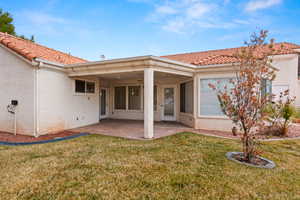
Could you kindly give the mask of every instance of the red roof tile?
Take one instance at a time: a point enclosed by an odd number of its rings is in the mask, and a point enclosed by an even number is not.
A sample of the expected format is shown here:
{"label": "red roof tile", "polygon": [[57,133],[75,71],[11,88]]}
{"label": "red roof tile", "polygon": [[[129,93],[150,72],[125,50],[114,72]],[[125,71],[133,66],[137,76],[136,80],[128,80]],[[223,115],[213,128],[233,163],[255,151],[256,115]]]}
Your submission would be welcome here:
{"label": "red roof tile", "polygon": [[[188,53],[169,55],[163,56],[161,57],[166,58],[178,61],[196,65],[200,66],[205,65],[223,64],[227,64],[237,62],[237,58],[233,55],[243,48],[241,47],[237,48],[232,48],[216,50],[205,51],[199,52]],[[289,43],[283,42],[285,43],[277,43],[273,46],[275,50],[281,50],[275,54],[291,54],[296,53],[294,49],[300,49],[300,45]]]}
{"label": "red roof tile", "polygon": [[33,42],[16,37],[5,33],[0,32],[0,44],[4,45],[5,46],[14,51],[25,58],[31,61],[35,58],[38,58],[53,62],[64,64],[70,64],[83,63],[87,62],[86,60],[55,50],[38,44]]}

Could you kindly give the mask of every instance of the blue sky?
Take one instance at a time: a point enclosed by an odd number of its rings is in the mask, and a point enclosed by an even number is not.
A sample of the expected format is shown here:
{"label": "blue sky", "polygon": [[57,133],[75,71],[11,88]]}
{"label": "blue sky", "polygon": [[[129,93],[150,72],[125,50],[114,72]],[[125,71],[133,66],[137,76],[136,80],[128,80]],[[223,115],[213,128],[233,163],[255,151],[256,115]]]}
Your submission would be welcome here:
{"label": "blue sky", "polygon": [[15,19],[14,23],[18,34],[23,34],[27,36],[34,35],[38,43],[90,60],[100,60],[100,55],[105,55],[107,59],[143,55],[161,55],[240,46],[249,38],[250,33],[263,29],[270,30],[270,36],[278,41],[286,41],[300,44],[300,0],[168,0],[95,0],[83,1],[75,0],[71,1],[63,0],[34,0],[28,1],[14,0],[12,1],[0,1],[0,8],[11,13]]}

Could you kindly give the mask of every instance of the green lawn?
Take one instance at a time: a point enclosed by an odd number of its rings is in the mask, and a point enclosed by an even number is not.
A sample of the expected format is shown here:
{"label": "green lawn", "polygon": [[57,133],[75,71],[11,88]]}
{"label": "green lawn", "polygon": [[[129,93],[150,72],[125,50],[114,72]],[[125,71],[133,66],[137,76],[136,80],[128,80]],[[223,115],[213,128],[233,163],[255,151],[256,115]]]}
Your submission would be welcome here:
{"label": "green lawn", "polygon": [[8,147],[0,146],[0,199],[126,199],[231,199],[300,199],[300,140],[275,142],[268,142],[261,147],[264,151],[263,156],[276,162],[278,167],[272,170],[260,169],[243,166],[226,159],[224,155],[229,151],[239,151],[240,147],[237,141],[202,136],[189,133],[184,133],[153,141],[136,141],[97,135],[87,136],[67,141],[40,145],[17,147]]}

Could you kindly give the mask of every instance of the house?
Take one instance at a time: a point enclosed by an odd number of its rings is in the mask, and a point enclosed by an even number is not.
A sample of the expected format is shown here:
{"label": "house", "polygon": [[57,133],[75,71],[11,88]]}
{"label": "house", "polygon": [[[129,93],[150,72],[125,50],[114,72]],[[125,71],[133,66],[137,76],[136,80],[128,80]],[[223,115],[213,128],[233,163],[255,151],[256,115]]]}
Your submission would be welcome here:
{"label": "house", "polygon": [[[213,91],[208,87],[208,83],[219,80],[224,83],[234,76],[232,65],[234,61],[232,55],[238,48],[162,56],[145,56],[89,62],[85,60],[0,32],[0,131],[37,136],[97,123],[103,118],[144,120],[144,138],[152,138],[154,133],[154,121],[177,121],[197,129],[228,130],[232,129],[232,123],[222,114],[216,97]],[[279,55],[273,55],[273,66],[278,69],[277,78],[271,83],[272,91],[277,94],[285,89],[289,89],[291,95],[297,97],[296,106],[300,108],[299,56],[300,45],[288,43],[277,43],[275,48],[284,47]]]}

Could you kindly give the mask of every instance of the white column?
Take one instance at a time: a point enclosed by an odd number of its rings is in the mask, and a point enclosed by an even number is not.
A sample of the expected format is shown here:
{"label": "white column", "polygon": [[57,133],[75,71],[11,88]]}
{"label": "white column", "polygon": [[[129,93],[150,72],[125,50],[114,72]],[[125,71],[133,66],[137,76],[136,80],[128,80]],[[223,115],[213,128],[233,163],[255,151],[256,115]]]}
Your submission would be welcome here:
{"label": "white column", "polygon": [[154,72],[152,68],[145,68],[144,71],[144,138],[151,139],[149,138],[153,138],[154,134],[154,108],[153,104],[154,104],[153,100],[154,92]]}

